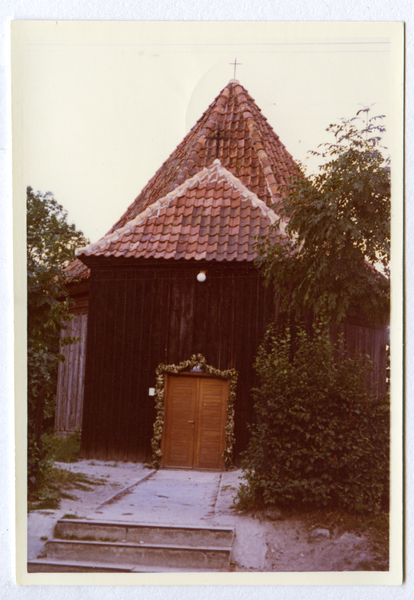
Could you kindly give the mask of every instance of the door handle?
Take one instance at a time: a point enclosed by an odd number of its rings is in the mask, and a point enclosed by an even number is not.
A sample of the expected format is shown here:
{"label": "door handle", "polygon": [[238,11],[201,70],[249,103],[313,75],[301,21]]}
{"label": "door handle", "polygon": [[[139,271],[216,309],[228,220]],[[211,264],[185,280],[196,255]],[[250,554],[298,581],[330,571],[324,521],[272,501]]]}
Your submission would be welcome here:
{"label": "door handle", "polygon": [[190,423],[194,423],[194,421],[192,420],[187,421]]}

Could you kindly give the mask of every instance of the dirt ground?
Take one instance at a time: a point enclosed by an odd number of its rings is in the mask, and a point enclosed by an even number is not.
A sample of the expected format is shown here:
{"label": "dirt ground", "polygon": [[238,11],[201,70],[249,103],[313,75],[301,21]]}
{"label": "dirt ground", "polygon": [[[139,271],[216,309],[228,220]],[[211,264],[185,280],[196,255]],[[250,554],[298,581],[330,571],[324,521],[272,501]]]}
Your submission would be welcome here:
{"label": "dirt ground", "polygon": [[[232,557],[232,570],[261,572],[372,571],[389,570],[387,561],[369,536],[358,531],[348,531],[342,527],[323,526],[310,514],[281,511],[261,511],[242,513],[234,508],[233,503],[242,472],[215,473],[172,471],[151,472],[141,464],[83,460],[72,464],[56,463],[57,467],[85,474],[99,483],[88,490],[68,490],[72,498],[62,499],[59,509],[30,511],[28,519],[28,559],[43,556],[45,540],[52,538],[54,525],[59,518],[69,515],[94,519],[125,520],[179,524],[183,523],[234,527],[236,533]],[[148,503],[148,497],[155,500]],[[190,501],[194,493],[194,502]]]}

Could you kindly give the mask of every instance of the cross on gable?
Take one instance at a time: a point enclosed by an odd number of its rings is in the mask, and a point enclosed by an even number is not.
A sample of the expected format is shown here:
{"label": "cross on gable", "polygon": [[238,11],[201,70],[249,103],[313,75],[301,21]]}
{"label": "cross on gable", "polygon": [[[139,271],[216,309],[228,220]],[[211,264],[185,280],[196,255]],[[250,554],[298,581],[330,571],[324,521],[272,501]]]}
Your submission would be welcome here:
{"label": "cross on gable", "polygon": [[220,135],[221,133],[220,129],[220,125],[218,125],[217,129],[214,135],[209,136],[205,136],[208,138],[206,139],[212,139],[216,141],[216,154],[215,158],[218,158],[220,140],[229,140],[233,138],[224,135]]}

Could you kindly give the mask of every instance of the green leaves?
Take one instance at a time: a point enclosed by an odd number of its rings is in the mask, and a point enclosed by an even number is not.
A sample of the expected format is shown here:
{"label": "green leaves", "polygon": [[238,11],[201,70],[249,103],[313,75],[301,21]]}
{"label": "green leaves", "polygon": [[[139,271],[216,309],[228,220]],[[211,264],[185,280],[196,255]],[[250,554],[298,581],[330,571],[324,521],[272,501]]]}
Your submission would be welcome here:
{"label": "green leaves", "polygon": [[[389,428],[389,400],[376,398],[365,390],[365,375],[371,364],[367,357],[347,358],[343,342],[331,345],[327,323],[319,322],[314,325],[311,332],[300,328],[295,338],[288,330],[281,337],[275,337],[270,329],[259,351],[255,366],[260,379],[260,386],[255,392],[256,423],[250,427],[251,439],[242,464],[247,483],[239,494],[240,505],[246,507],[256,502],[283,505],[293,504],[317,508],[329,504],[344,507],[353,512],[375,511],[379,504],[388,502]],[[294,357],[289,357],[294,346]]]}
{"label": "green leaves", "polygon": [[[63,356],[59,353],[60,331],[70,318],[68,296],[65,287],[65,275],[64,268],[74,257],[74,249],[87,243],[83,234],[67,221],[67,214],[50,192],[44,194],[33,192],[32,188],[27,187],[27,282],[28,304],[28,410],[29,432],[29,455],[33,458],[29,461],[33,466],[41,463],[40,435],[44,419],[53,417],[56,387],[57,367]],[[36,452],[31,447],[32,443],[36,444]],[[68,338],[63,342],[70,343],[72,339]],[[32,481],[35,476],[31,474]]]}
{"label": "green leaves", "polygon": [[353,119],[329,126],[327,130],[334,135],[335,141],[312,153],[325,161],[316,175],[306,178],[300,173],[289,187],[283,207],[277,209],[280,217],[287,220],[286,231],[291,240],[284,246],[272,245],[271,240],[264,237],[259,242],[258,264],[267,281],[274,281],[277,296],[282,300],[282,310],[302,311],[311,309],[333,321],[341,321],[345,315],[357,309],[362,310],[368,319],[380,321],[387,317],[389,309],[389,285],[388,272],[390,256],[390,172],[389,159],[383,157],[379,134],[384,130],[377,122],[383,117],[369,117],[369,109],[363,109]]}

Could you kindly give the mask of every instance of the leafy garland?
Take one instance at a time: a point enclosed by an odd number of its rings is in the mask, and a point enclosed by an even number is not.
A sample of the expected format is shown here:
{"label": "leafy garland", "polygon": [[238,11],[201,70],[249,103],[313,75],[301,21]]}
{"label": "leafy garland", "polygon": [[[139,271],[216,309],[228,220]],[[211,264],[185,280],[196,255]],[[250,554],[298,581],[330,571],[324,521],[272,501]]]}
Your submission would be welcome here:
{"label": "leafy garland", "polygon": [[189,360],[184,361],[177,365],[165,365],[161,363],[156,370],[156,376],[155,399],[157,414],[154,424],[154,434],[151,441],[152,453],[152,463],[148,466],[152,468],[159,468],[162,457],[161,443],[164,423],[164,414],[165,400],[164,396],[165,388],[165,375],[170,374],[177,374],[186,369],[198,366],[205,372],[218,378],[229,380],[229,396],[227,407],[225,433],[226,448],[223,453],[225,469],[229,470],[233,468],[233,446],[235,441],[234,432],[234,419],[237,379],[238,375],[236,369],[230,369],[221,371],[207,364],[204,356],[200,354],[194,354]]}

